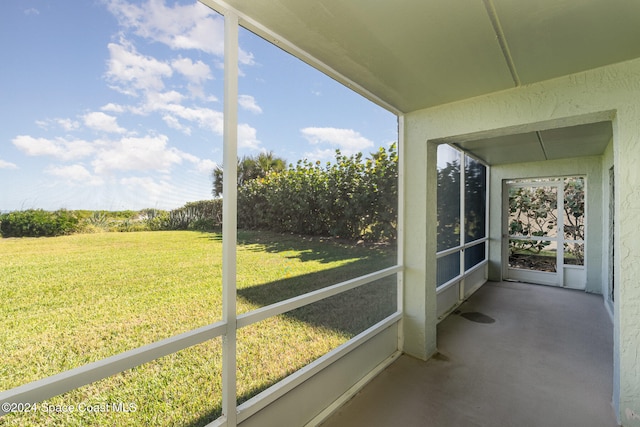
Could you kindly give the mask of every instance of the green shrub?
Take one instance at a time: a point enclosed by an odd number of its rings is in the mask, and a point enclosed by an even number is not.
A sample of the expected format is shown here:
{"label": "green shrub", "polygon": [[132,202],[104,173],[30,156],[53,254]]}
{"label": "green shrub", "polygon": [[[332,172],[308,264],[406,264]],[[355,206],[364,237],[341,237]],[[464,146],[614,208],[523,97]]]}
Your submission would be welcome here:
{"label": "green shrub", "polygon": [[169,230],[169,219],[170,219],[168,211],[151,209],[146,212],[146,217],[145,222],[147,223],[148,229],[152,231]]}
{"label": "green shrub", "polygon": [[146,231],[150,231],[150,228],[146,221],[139,220],[126,218],[126,219],[116,222],[115,222],[110,226],[109,231],[116,232],[131,232]]}
{"label": "green shrub", "polygon": [[75,212],[62,209],[54,212],[47,211],[40,209],[28,209],[30,210],[18,211],[0,215],[0,231],[3,237],[46,237],[64,235],[73,233],[77,231],[79,226],[79,220],[78,216]]}
{"label": "green shrub", "polygon": [[168,222],[168,229],[179,230],[183,230],[192,229],[205,231],[213,229],[221,225],[222,219],[222,199],[213,199],[211,200],[206,200],[186,203],[183,207],[170,211]]}
{"label": "green shrub", "polygon": [[241,228],[260,229],[309,235],[322,235],[350,239],[363,239],[373,241],[390,241],[396,239],[397,213],[397,163],[399,157],[394,143],[388,150],[381,148],[368,159],[363,159],[362,154],[346,156],[337,151],[335,163],[328,163],[323,167],[320,162],[313,163],[303,159],[282,172],[268,174],[264,177],[248,181],[238,188],[238,223]]}
{"label": "green shrub", "polygon": [[189,223],[188,228],[189,230],[204,231],[212,231],[216,229],[217,227],[212,219],[198,219]]}

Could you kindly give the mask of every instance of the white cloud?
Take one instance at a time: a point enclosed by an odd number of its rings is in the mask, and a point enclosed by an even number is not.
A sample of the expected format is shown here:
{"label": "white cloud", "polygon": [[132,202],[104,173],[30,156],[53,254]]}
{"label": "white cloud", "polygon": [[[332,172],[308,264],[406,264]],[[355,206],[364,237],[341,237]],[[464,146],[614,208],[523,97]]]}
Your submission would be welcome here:
{"label": "white cloud", "polygon": [[223,114],[222,112],[203,107],[188,107],[181,104],[186,96],[176,91],[169,91],[165,92],[147,92],[145,98],[141,105],[128,107],[129,111],[135,114],[142,115],[148,115],[154,113],[159,113],[162,119],[169,127],[179,130],[188,135],[191,134],[191,128],[180,121],[187,121],[195,124],[201,128],[210,130],[215,133],[221,135],[223,130]]}
{"label": "white cloud", "polygon": [[254,97],[250,95],[239,95],[239,105],[243,108],[251,112],[258,114],[262,113],[262,109],[257,103]]}
{"label": "white cloud", "polygon": [[170,91],[166,92],[153,92],[147,93],[146,98],[143,104],[137,112],[140,114],[147,114],[151,112],[164,111],[170,105],[180,105],[183,101],[185,97],[184,95],[176,91]]}
{"label": "white cloud", "polygon": [[29,8],[24,10],[25,15],[39,15],[40,13],[40,11],[38,9],[34,8]]}
{"label": "white cloud", "polygon": [[165,123],[171,128],[182,132],[186,135],[191,135],[192,131],[190,127],[188,126],[183,125],[176,117],[168,114],[167,114],[162,117],[162,118]]}
{"label": "white cloud", "polygon": [[38,120],[35,122],[37,126],[43,129],[48,130],[52,124],[59,127],[66,131],[74,131],[80,129],[80,123],[77,121],[68,118],[64,119],[60,118],[55,118],[57,119]]}
{"label": "white cloud", "polygon": [[50,175],[65,179],[68,182],[72,184],[81,184],[93,186],[100,185],[104,182],[101,178],[93,176],[84,166],[76,164],[77,165],[61,166],[50,166],[44,172]]}
{"label": "white cloud", "polygon": [[175,192],[175,187],[168,182],[164,180],[157,181],[150,177],[131,177],[127,178],[123,178],[119,181],[127,190],[127,192],[134,194],[144,194],[144,198],[147,200],[157,200]]}
{"label": "white cloud", "polygon": [[110,112],[115,113],[122,113],[126,111],[127,111],[127,107],[118,104],[110,103],[109,103],[100,108],[102,109],[101,110]]}
{"label": "white cloud", "polygon": [[171,66],[166,63],[149,56],[145,56],[138,53],[133,45],[122,38],[119,44],[115,43],[109,43],[108,46],[110,57],[107,64],[108,68],[106,75],[108,81],[113,84],[113,88],[125,94],[137,96],[139,91],[161,91],[164,87],[164,83],[163,78],[171,77],[173,73]]}
{"label": "white cloud", "polygon": [[301,129],[303,136],[313,145],[327,145],[332,148],[319,148],[311,153],[306,153],[307,157],[318,159],[333,157],[335,149],[339,149],[345,155],[349,156],[375,146],[372,141],[364,137],[357,131],[349,129],[309,127]]}
{"label": "white cloud", "polygon": [[62,128],[66,131],[70,131],[79,129],[80,125],[80,123],[74,120],[68,119],[69,118],[65,119],[56,119],[55,122]]}
{"label": "white cloud", "polygon": [[196,162],[195,163],[195,168],[197,172],[203,173],[209,175],[207,174],[211,174],[212,170],[217,167],[217,163],[209,159],[201,159]]}
{"label": "white cloud", "polygon": [[99,174],[107,173],[111,171],[122,170],[153,170],[157,171],[168,172],[173,165],[181,163],[182,161],[181,151],[172,147],[167,147],[168,138],[162,134],[158,136],[132,137],[121,138],[121,140],[102,143],[103,147],[97,154],[92,162],[95,172]]}
{"label": "white cloud", "polygon": [[[223,57],[224,51],[224,20],[221,16],[206,6],[198,2],[185,5],[166,6],[164,0],[149,0],[145,3],[136,5],[130,4],[123,0],[107,0],[107,8],[116,18],[121,26],[127,29],[131,29],[138,36],[162,43],[175,50],[182,49],[195,49]],[[246,65],[252,65],[254,61],[252,54],[241,50],[239,54],[239,62]]]}
{"label": "white cloud", "polygon": [[[168,146],[168,137],[164,135],[139,137],[127,136],[115,141],[109,140],[97,140],[91,143],[79,140],[70,141],[60,138],[54,139],[36,138],[24,135],[15,138],[12,142],[20,150],[30,156],[49,156],[64,161],[76,160],[85,157],[92,156],[91,164],[95,174],[100,175],[108,174],[118,171],[151,171],[167,173],[176,165],[181,164],[185,161],[193,164],[193,170],[200,173],[209,173],[217,165],[213,161],[201,158],[173,147]],[[57,165],[48,167],[45,172],[50,175],[62,178],[71,183],[85,183],[89,185],[98,185],[103,183],[102,177],[91,174],[84,165],[77,164],[73,165]],[[18,169],[17,165],[0,159],[0,169]]]}
{"label": "white cloud", "polygon": [[210,174],[213,169],[217,166],[217,163],[209,159],[201,159],[195,156],[184,152],[183,157],[186,161],[193,163],[196,171],[201,173]]}
{"label": "white cloud", "polygon": [[147,104],[143,107],[147,112],[163,112],[163,121],[175,128],[186,128],[186,126],[181,125],[178,119],[180,119],[195,123],[200,127],[204,129],[208,129],[220,136],[223,132],[223,113],[207,108],[197,107],[193,108],[174,103],[167,103],[157,102]]}
{"label": "white cloud", "polygon": [[335,149],[317,149],[310,152],[304,152],[304,157],[309,160],[314,161],[318,160],[325,161],[329,161],[335,159]]}
{"label": "white cloud", "polygon": [[238,147],[256,150],[260,149],[261,142],[257,138],[257,133],[256,129],[247,124],[238,124]]}
{"label": "white cloud", "polygon": [[[223,135],[224,125],[224,116],[222,112],[203,107],[188,107],[181,104],[184,96],[176,91],[170,91],[171,92],[157,93],[151,92],[147,94],[147,98],[145,103],[137,109],[133,109],[134,113],[145,115],[152,113],[162,113],[162,120],[170,127],[189,135],[193,132],[191,128],[183,123],[184,121],[196,124],[200,128],[209,130],[218,135]],[[256,129],[245,123],[238,125],[238,144],[239,148],[259,149],[261,143],[257,138],[257,133]]]}
{"label": "white cloud", "polygon": [[16,164],[0,159],[0,169],[18,169],[18,167]]}
{"label": "white cloud", "polygon": [[81,140],[67,140],[63,138],[50,139],[42,138],[36,138],[26,135],[19,135],[12,140],[12,143],[21,151],[30,156],[51,156],[63,160],[70,160],[82,158],[92,154],[95,150],[94,146],[89,142]]}
{"label": "white cloud", "polygon": [[192,83],[197,84],[201,84],[205,81],[213,78],[210,67],[201,61],[194,62],[189,58],[180,58],[172,61],[171,66],[177,71],[188,79]]}
{"label": "white cloud", "polygon": [[86,126],[92,129],[105,132],[112,133],[125,133],[126,129],[123,128],[118,125],[116,117],[108,115],[102,112],[93,112],[86,114],[82,117]]}
{"label": "white cloud", "polygon": [[203,85],[204,82],[213,78],[210,67],[199,60],[195,62],[188,58],[182,58],[173,60],[171,63],[172,67],[179,73],[183,75],[189,82],[187,86],[193,98],[206,98],[205,91]]}

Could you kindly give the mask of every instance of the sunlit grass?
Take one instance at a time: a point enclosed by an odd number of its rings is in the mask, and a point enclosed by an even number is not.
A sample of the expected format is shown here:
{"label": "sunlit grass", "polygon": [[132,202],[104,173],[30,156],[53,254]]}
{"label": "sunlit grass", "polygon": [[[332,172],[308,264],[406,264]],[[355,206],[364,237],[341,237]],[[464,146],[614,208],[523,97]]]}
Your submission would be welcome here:
{"label": "sunlit grass", "polygon": [[[0,239],[0,312],[4,321],[0,337],[0,390],[4,390],[221,320],[221,278],[222,242],[219,233],[173,232],[106,233],[34,239]],[[0,419],[9,425],[202,425],[218,416],[220,409],[220,340],[213,340],[50,400],[49,404],[78,405],[82,402],[134,402],[137,412],[101,414],[53,414],[40,411],[30,414],[12,414]],[[356,246],[332,241],[254,232],[239,234],[238,259],[238,311],[243,312],[392,265],[394,261],[393,251],[383,248]],[[363,294],[350,299],[343,297],[339,323],[332,320],[327,306],[273,318],[240,330],[238,334],[238,393],[241,400],[245,400],[274,382],[343,342],[367,326],[353,326],[368,303]],[[393,307],[392,295],[384,289],[383,294],[367,294],[390,299],[384,309],[375,306],[370,324]]]}

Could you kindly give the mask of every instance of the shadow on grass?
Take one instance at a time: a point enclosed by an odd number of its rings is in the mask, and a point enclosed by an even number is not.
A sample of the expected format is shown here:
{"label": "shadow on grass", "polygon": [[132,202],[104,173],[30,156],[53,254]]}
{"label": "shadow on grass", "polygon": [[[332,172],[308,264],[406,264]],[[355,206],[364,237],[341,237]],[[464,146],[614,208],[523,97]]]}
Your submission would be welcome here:
{"label": "shadow on grass", "polygon": [[[349,339],[395,312],[397,305],[395,275],[390,277],[359,287],[284,314],[285,318],[303,322],[313,327],[318,327],[338,331]],[[281,300],[274,297],[282,294],[281,288],[296,287],[301,283],[316,282],[318,277],[327,278],[327,272],[330,276],[344,274],[344,268],[337,268],[326,272],[309,274],[295,278],[282,280],[237,291],[239,297],[261,305],[267,305]],[[245,402],[304,366],[293,366],[288,369],[287,373],[276,379],[256,387],[237,397],[239,404]],[[221,407],[215,407],[208,413],[186,425],[190,427],[198,427],[206,425],[221,416]],[[333,282],[324,282],[326,286]]]}
{"label": "shadow on grass", "polygon": [[[291,251],[296,253],[284,258],[297,259],[304,261],[314,261],[324,263],[329,263],[356,257],[373,257],[387,258],[395,260],[395,251],[391,250],[394,246],[381,244],[357,244],[353,242],[329,237],[307,236],[300,236],[293,234],[251,230],[239,230],[237,236],[238,246],[250,251],[276,253]],[[215,241],[222,241],[222,232],[203,232],[203,237]]]}
{"label": "shadow on grass", "polygon": [[[240,232],[238,238],[239,245],[257,245],[249,250],[273,252],[296,251],[295,257],[304,261],[313,260],[323,262],[328,262],[358,258],[349,264],[327,270],[279,280],[243,289],[237,291],[238,298],[261,307],[275,303],[323,288],[391,266],[395,264],[395,252],[388,248],[358,247],[329,239],[291,237],[261,232]],[[395,312],[397,307],[396,276],[388,277],[283,314],[285,318],[305,323],[313,327],[322,328],[338,332],[349,339]],[[271,382],[258,386],[238,397],[239,404],[248,400],[303,366],[293,366],[287,374]],[[191,427],[202,426],[214,420],[222,414],[219,407],[188,424]]]}

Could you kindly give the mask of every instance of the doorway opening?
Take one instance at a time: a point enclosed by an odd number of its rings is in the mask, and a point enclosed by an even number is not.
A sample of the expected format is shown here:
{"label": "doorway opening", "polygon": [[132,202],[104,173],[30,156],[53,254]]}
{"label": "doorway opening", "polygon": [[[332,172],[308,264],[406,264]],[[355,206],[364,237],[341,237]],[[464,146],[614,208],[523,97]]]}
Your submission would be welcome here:
{"label": "doorway opening", "polygon": [[585,260],[585,211],[585,178],[580,176],[505,181],[504,223],[503,246],[507,261],[504,273],[505,279],[531,283],[585,290],[586,283]]}

